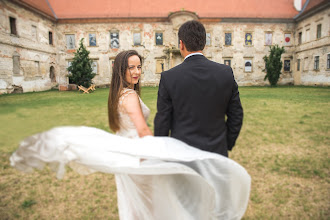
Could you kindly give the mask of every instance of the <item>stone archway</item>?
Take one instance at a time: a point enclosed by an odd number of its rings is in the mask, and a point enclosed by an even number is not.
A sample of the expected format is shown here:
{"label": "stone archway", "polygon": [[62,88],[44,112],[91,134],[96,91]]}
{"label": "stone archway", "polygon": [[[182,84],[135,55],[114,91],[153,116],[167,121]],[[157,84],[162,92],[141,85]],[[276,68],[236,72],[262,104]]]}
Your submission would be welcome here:
{"label": "stone archway", "polygon": [[56,79],[55,70],[54,66],[51,66],[50,69],[50,73],[49,77],[50,77],[52,83],[56,83]]}

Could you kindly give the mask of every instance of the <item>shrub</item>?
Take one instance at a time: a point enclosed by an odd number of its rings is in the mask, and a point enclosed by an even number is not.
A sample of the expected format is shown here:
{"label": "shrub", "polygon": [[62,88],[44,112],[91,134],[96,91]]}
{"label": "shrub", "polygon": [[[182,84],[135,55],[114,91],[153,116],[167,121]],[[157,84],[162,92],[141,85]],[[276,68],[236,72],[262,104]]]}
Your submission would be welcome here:
{"label": "shrub", "polygon": [[280,76],[282,67],[283,64],[281,60],[281,56],[285,51],[284,47],[281,47],[281,48],[277,45],[273,45],[275,46],[270,46],[270,53],[268,58],[268,56],[264,56],[263,58],[266,64],[266,70],[265,68],[266,74],[264,80],[268,79],[269,83],[270,81],[271,86],[276,86]]}
{"label": "shrub", "polygon": [[90,53],[85,47],[83,44],[83,39],[85,38],[82,38],[80,42],[80,46],[77,51],[73,54],[75,55],[72,62],[70,67],[66,69],[71,73],[68,76],[71,82],[78,85],[81,85],[87,88],[92,84],[92,80],[95,76],[96,75],[93,71],[92,66],[92,61],[89,57],[89,53]]}

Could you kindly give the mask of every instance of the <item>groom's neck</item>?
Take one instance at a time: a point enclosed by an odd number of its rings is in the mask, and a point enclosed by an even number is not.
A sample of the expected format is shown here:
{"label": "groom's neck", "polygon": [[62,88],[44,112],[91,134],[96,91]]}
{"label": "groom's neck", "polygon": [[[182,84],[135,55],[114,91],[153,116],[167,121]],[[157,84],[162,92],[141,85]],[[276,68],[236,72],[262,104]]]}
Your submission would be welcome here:
{"label": "groom's neck", "polygon": [[184,52],[183,50],[181,54],[183,58],[184,58],[190,54],[197,53],[203,53],[203,51],[202,50],[198,51],[189,51],[185,50]]}

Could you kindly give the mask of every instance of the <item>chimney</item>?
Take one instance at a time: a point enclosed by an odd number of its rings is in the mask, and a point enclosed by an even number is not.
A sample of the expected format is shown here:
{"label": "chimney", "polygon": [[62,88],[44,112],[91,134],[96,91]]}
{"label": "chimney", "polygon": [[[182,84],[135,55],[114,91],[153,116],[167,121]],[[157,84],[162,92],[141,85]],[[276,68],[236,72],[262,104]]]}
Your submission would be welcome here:
{"label": "chimney", "polygon": [[294,2],[294,6],[297,11],[301,11],[302,7],[302,0],[293,0]]}

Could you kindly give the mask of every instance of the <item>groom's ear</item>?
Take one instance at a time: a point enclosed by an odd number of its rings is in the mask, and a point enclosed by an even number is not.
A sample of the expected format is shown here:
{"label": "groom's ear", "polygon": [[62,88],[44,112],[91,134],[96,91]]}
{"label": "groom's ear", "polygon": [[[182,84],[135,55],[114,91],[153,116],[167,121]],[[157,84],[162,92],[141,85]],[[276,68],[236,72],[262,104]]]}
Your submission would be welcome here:
{"label": "groom's ear", "polygon": [[178,41],[180,42],[179,48],[181,48],[179,49],[183,51],[185,47],[184,42],[183,44],[182,40]]}

